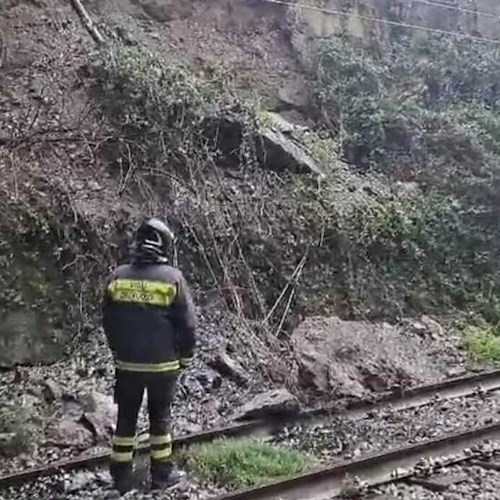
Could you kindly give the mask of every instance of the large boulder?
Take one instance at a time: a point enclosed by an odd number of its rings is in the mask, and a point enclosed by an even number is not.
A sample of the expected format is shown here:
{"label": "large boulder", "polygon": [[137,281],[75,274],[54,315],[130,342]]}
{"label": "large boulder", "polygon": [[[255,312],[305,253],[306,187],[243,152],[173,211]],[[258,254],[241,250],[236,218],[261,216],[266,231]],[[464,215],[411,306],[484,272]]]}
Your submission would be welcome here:
{"label": "large boulder", "polygon": [[5,312],[0,318],[0,367],[6,368],[21,364],[51,363],[59,359],[63,353],[67,338],[66,333],[60,329],[52,328],[43,312],[34,311],[27,308]]}
{"label": "large boulder", "polygon": [[438,378],[440,374],[434,363],[426,356],[417,338],[406,334],[404,330],[386,323],[373,323],[362,321],[345,321],[335,317],[314,317],[304,320],[293,333],[292,340],[298,367],[298,381],[300,386],[319,396],[363,397],[400,386],[408,386]]}
{"label": "large boulder", "polygon": [[[261,166],[270,170],[279,171],[290,171],[298,173],[312,173],[324,178],[324,173],[305,147],[293,137],[293,133],[306,128],[289,122],[283,116],[268,112],[266,116],[266,123],[257,130],[254,137],[257,148],[257,153]],[[222,154],[218,164],[224,166],[239,166],[241,161],[240,154],[240,147],[246,132],[240,117],[236,112],[219,115],[206,116],[202,123],[204,134],[210,147]]]}
{"label": "large boulder", "polygon": [[257,418],[264,418],[269,416],[296,413],[300,410],[298,401],[292,394],[285,389],[281,388],[268,391],[258,394],[249,401],[238,408],[235,412],[235,418],[238,420],[243,420]]}
{"label": "large boulder", "polygon": [[271,170],[281,171],[286,170],[292,171],[298,173],[313,173],[321,177],[325,176],[319,166],[309,153],[299,142],[288,136],[280,130],[272,128],[263,128],[259,130],[258,139],[258,151],[259,159],[263,166]]}
{"label": "large boulder", "polygon": [[[69,340],[71,330],[62,328],[66,322],[68,309],[67,305],[68,297],[64,279],[54,262],[35,251],[28,251],[15,246],[15,241],[6,233],[5,239],[6,245],[0,249],[0,368],[8,368],[18,365],[29,364],[52,363],[60,359]],[[26,227],[22,226],[22,231],[28,231]]]}
{"label": "large boulder", "polygon": [[93,392],[85,395],[81,398],[82,410],[83,411],[81,420],[92,430],[96,439],[97,443],[107,442],[112,434],[116,423],[117,411],[117,407],[112,396],[97,392]]}
{"label": "large boulder", "polygon": [[295,108],[302,111],[307,111],[310,107],[310,94],[308,85],[303,76],[299,76],[294,79],[286,83],[285,86],[280,89],[278,94],[280,103],[282,108]]}
{"label": "large boulder", "polygon": [[94,439],[92,432],[79,422],[72,420],[60,420],[53,423],[47,428],[45,433],[46,437],[46,444],[59,447],[74,447],[80,449],[86,449],[93,445]]}
{"label": "large boulder", "polygon": [[238,384],[244,386],[248,384],[248,374],[239,362],[235,360],[225,351],[219,351],[213,358],[209,359],[208,364],[216,370],[223,376],[232,379]]}

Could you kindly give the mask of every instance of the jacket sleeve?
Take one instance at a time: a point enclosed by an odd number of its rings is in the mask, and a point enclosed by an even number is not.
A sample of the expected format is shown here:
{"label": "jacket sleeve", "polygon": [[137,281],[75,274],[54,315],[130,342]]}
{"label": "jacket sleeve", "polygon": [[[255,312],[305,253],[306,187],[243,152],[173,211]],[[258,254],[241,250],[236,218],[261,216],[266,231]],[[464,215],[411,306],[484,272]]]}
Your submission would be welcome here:
{"label": "jacket sleeve", "polygon": [[109,347],[114,354],[116,350],[116,342],[115,337],[116,335],[114,331],[113,324],[114,306],[112,298],[108,288],[113,278],[110,278],[106,283],[103,295],[102,308],[102,325]]}
{"label": "jacket sleeve", "polygon": [[173,323],[177,332],[178,344],[179,349],[181,366],[186,367],[192,359],[194,352],[196,340],[195,336],[196,322],[196,315],[190,289],[182,273],[177,284],[177,295],[176,300],[173,305]]}

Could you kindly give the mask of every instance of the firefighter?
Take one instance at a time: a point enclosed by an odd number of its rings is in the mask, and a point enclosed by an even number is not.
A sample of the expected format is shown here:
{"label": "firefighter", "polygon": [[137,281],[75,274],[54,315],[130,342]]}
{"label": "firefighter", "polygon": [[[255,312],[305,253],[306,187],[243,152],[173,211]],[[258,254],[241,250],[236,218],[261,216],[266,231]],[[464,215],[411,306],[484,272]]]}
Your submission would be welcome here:
{"label": "firefighter", "polygon": [[150,432],[152,489],[169,488],[182,479],[185,473],[176,469],[171,462],[172,442],[170,427],[171,405],[179,372],[188,365],[193,355],[195,340],[195,314],[190,291],[182,273],[177,269],[168,265],[168,251],[174,240],[174,235],[162,221],[153,218],[144,221],[137,230],[135,254],[132,264],[119,266],[112,274],[106,286],[103,304],[103,327],[115,360],[116,375],[115,386],[115,401],[118,406],[117,426],[113,437],[110,471],[116,488],[123,494],[134,487],[133,463],[137,419],[145,390],[147,395]]}

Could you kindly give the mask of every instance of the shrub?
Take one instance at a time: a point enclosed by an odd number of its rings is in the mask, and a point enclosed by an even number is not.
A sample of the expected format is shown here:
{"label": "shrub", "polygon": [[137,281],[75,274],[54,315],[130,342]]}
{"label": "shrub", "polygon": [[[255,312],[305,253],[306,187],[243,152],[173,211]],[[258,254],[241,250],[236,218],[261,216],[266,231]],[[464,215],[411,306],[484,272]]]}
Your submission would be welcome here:
{"label": "shrub", "polygon": [[427,41],[411,40],[391,41],[375,54],[348,39],[334,39],[320,42],[315,48],[316,72],[316,102],[321,111],[325,127],[342,139],[344,156],[361,169],[381,172],[391,185],[396,181],[417,181],[420,195],[406,200],[397,197],[385,207],[376,209],[353,233],[355,238],[370,237],[373,243],[364,247],[365,256],[386,266],[385,278],[381,280],[389,288],[401,290],[402,280],[407,280],[406,299],[399,298],[417,309],[435,307],[447,310],[468,305],[481,310],[492,309],[489,303],[499,294],[498,270],[500,238],[497,228],[500,176],[500,115],[497,111],[500,100],[500,90],[496,83],[500,70],[500,51],[498,47],[480,47],[476,44],[436,37]]}
{"label": "shrub", "polygon": [[473,358],[477,361],[488,361],[493,362],[496,364],[500,363],[500,337],[495,329],[489,325],[485,327],[470,327],[466,330],[467,338],[467,344]]}

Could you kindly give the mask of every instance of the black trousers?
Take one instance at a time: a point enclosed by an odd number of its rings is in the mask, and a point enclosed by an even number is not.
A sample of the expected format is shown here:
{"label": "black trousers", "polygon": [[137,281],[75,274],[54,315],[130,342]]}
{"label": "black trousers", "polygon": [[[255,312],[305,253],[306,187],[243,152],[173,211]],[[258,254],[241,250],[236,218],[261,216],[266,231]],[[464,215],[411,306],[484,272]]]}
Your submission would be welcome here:
{"label": "black trousers", "polygon": [[170,373],[140,373],[117,370],[116,374],[115,395],[115,401],[118,406],[118,414],[116,430],[112,445],[113,451],[111,460],[115,462],[132,463],[138,415],[142,403],[144,392],[147,392],[148,409],[150,428],[151,457],[153,462],[164,462],[169,461],[172,451],[171,420],[171,405],[174,399],[177,376]]}

